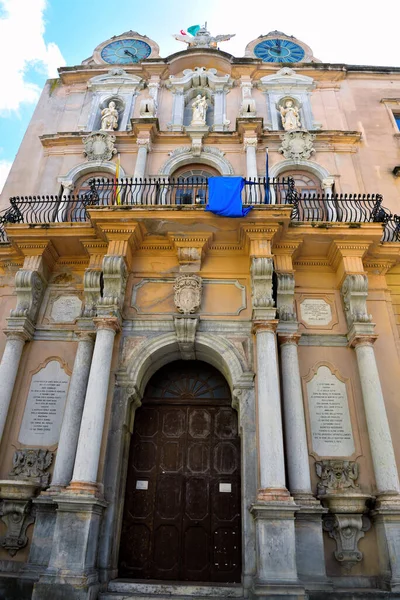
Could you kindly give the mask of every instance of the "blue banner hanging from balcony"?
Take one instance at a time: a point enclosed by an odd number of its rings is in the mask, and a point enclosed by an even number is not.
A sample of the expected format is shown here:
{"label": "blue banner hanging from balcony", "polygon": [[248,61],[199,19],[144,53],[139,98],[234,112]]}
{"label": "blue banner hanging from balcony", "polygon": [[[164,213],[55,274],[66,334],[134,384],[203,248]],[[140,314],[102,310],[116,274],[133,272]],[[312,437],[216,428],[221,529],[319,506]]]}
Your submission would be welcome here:
{"label": "blue banner hanging from balcony", "polygon": [[246,180],[242,177],[211,177],[208,179],[209,193],[209,199],[205,210],[210,211],[220,216],[231,217],[245,217],[253,207],[249,206],[243,207],[242,202],[242,191]]}

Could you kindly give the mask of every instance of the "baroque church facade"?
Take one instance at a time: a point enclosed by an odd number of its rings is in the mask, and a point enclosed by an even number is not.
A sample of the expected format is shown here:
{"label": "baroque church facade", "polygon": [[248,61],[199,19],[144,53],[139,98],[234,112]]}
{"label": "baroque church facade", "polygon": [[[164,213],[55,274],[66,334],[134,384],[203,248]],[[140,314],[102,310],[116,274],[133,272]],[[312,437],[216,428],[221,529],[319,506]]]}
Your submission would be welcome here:
{"label": "baroque church facade", "polygon": [[[163,59],[155,41],[132,31],[103,42],[83,64],[59,69],[59,78],[47,82],[6,183],[0,202],[0,592],[1,599],[103,600],[135,598],[237,598],[241,599],[400,598],[400,435],[400,217],[400,68],[323,64],[302,41],[275,30],[248,43],[243,57],[234,57],[218,47],[231,36],[212,36],[204,26],[193,35],[177,36],[187,47]],[[205,208],[212,199],[222,206],[227,196],[210,192],[214,183],[240,184],[235,199],[245,211],[234,218]]]}

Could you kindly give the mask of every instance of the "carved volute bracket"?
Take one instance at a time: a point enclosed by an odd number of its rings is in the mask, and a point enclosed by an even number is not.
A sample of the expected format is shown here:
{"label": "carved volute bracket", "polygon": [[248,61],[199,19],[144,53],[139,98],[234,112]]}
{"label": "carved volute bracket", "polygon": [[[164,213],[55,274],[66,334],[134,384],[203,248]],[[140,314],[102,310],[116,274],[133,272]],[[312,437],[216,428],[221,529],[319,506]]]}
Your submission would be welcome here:
{"label": "carved volute bracket", "polygon": [[277,279],[278,283],[277,288],[277,315],[280,321],[296,322],[297,318],[294,299],[295,282],[294,273],[277,273]]}
{"label": "carved volute bracket", "polygon": [[99,316],[103,316],[112,315],[119,316],[121,310],[123,305],[127,280],[127,267],[123,256],[106,255],[103,260],[103,270],[102,268],[104,287],[102,297],[99,298],[97,306],[97,312]]}
{"label": "carved volute bracket", "polygon": [[82,308],[82,317],[87,317],[89,318],[97,316],[97,305],[101,297],[103,282],[103,275],[101,269],[86,269],[84,275],[83,281],[84,287],[84,304]]}
{"label": "carved volute bracket", "polygon": [[200,271],[205,253],[208,246],[213,237],[213,233],[196,233],[195,235],[187,234],[183,235],[169,234],[169,237],[176,250],[179,264],[179,269],[181,273],[192,273]]}
{"label": "carved volute bracket", "polygon": [[262,257],[258,258],[254,257],[251,260],[251,265],[250,269],[251,275],[252,297],[253,319],[260,320],[268,320],[275,319],[276,311],[272,294],[273,258]]}
{"label": "carved volute bracket", "polygon": [[196,360],[195,347],[195,337],[199,321],[199,317],[191,317],[187,315],[174,316],[174,325],[181,356],[183,360]]}
{"label": "carved volute bracket", "polygon": [[358,543],[364,536],[371,526],[369,518],[365,515],[359,514],[328,514],[323,517],[323,528],[336,543],[337,548],[334,554],[335,558],[344,568],[348,574],[356,563],[363,561],[363,553],[358,549]]}
{"label": "carved volute bracket", "polygon": [[318,485],[318,496],[324,507],[329,509],[329,513],[323,516],[323,528],[336,543],[336,550],[334,554],[337,561],[344,567],[345,571],[349,573],[353,566],[362,560],[363,555],[358,546],[358,542],[364,537],[365,533],[370,527],[370,520],[365,514],[367,510],[366,503],[371,497],[367,494],[363,494],[356,482],[359,474],[358,463],[351,461],[336,459],[332,460],[323,460],[316,462],[316,471],[320,481]]}
{"label": "carved volute bracket", "polygon": [[6,533],[0,540],[0,546],[7,550],[10,556],[14,556],[18,551],[26,546],[28,542],[28,538],[26,534],[27,529],[35,520],[35,510],[32,506],[31,500],[12,500],[4,499],[0,505],[0,513],[1,519],[5,524],[7,528]]}
{"label": "carved volute bracket", "polygon": [[[350,330],[353,326],[363,325],[366,333],[368,332],[372,333],[374,328],[372,321],[372,316],[367,313],[368,281],[367,274],[352,274],[345,277],[341,290],[347,323]],[[364,325],[369,325],[366,329]]]}

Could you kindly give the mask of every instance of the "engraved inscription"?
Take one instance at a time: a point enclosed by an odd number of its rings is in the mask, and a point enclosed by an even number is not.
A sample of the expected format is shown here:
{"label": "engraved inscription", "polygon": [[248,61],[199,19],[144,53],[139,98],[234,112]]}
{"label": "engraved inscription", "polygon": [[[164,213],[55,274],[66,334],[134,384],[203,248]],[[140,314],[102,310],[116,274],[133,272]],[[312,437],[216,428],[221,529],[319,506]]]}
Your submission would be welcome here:
{"label": "engraved inscription", "polygon": [[26,445],[41,446],[52,446],[58,442],[61,428],[62,420],[69,382],[69,375],[63,369],[58,361],[53,360],[32,377],[24,414],[19,435],[19,442]]}
{"label": "engraved inscription", "polygon": [[77,296],[71,295],[63,295],[56,299],[53,304],[51,312],[51,317],[53,321],[61,323],[70,323],[75,321],[79,316],[81,314],[82,302]]}
{"label": "engraved inscription", "polygon": [[301,301],[300,308],[301,319],[305,324],[313,326],[328,326],[332,320],[332,312],[330,304],[321,298],[308,298]]}
{"label": "engraved inscription", "polygon": [[332,373],[327,366],[320,366],[315,376],[307,384],[307,392],[310,415],[312,446],[314,452],[321,457],[348,457],[354,453],[355,448],[348,403],[346,385]]}

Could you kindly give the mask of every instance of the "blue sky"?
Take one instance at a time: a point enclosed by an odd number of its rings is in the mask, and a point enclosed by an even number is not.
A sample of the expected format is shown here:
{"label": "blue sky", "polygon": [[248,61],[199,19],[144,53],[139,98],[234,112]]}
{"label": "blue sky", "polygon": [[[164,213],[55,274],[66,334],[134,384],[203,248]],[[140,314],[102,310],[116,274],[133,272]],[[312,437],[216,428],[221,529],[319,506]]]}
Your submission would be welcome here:
{"label": "blue sky", "polygon": [[131,29],[152,38],[159,44],[162,57],[184,48],[182,44],[172,38],[172,34],[195,24],[207,23],[212,34],[235,33],[235,37],[222,45],[224,50],[238,56],[243,55],[246,44],[260,35],[276,29],[295,36],[309,45],[316,56],[324,62],[400,66],[400,52],[398,48],[398,27],[399,17],[398,0],[380,0],[368,11],[369,3],[359,0],[335,0],[330,3],[319,0],[308,0],[305,4],[296,0],[171,0],[110,0],[0,0],[0,65],[2,76],[0,92],[0,190],[23,137],[39,95],[47,77],[56,77],[56,66],[79,64],[92,54],[94,48],[102,41]]}

